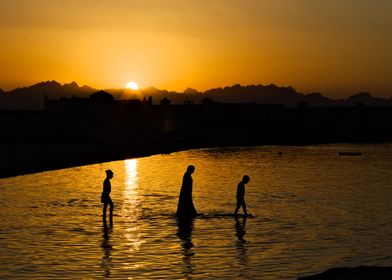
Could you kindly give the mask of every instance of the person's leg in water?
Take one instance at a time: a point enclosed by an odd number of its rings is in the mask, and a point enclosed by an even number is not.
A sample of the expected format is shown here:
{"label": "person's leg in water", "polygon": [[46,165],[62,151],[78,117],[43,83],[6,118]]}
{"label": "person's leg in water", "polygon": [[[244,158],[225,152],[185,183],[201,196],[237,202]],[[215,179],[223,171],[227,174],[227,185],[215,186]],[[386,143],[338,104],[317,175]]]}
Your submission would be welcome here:
{"label": "person's leg in water", "polygon": [[243,213],[244,211],[244,216],[248,216],[246,208],[246,204],[244,199],[243,198],[241,205],[242,203]]}
{"label": "person's leg in water", "polygon": [[111,199],[112,198],[109,198],[108,203],[110,207],[110,219],[111,223],[113,219],[113,215],[114,205]]}
{"label": "person's leg in water", "polygon": [[107,210],[108,202],[104,202],[103,209],[103,217],[102,215],[103,219],[104,220],[106,221],[106,214]]}
{"label": "person's leg in water", "polygon": [[236,208],[234,214],[235,215],[237,215],[238,211],[240,208],[242,204],[242,201],[241,200],[237,198],[237,203]]}

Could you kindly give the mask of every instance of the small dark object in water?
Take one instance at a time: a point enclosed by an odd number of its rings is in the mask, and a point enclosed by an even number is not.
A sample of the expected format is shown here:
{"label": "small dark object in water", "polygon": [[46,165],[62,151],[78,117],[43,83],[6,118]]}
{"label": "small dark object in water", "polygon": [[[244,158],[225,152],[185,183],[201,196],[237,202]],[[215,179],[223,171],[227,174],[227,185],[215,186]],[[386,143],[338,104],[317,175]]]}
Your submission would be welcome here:
{"label": "small dark object in water", "polygon": [[339,152],[339,156],[361,156],[362,154],[363,153],[357,152]]}
{"label": "small dark object in water", "polygon": [[368,280],[372,279],[377,280],[383,280],[392,279],[392,267],[387,267],[365,266],[354,267],[356,268],[345,267],[333,268],[326,271],[322,273],[311,276],[303,277],[298,278],[298,280],[356,280]]}

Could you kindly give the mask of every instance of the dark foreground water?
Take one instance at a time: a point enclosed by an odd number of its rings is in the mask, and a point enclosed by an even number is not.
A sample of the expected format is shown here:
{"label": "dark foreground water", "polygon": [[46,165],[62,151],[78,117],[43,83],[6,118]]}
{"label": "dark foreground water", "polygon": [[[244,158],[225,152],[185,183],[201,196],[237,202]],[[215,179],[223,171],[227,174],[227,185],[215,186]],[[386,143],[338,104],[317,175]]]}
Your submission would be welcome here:
{"label": "dark foreground water", "polygon": [[[203,149],[60,170],[0,180],[0,278],[14,279],[97,279],[101,278],[136,279],[166,278],[171,279],[213,278],[224,279],[292,279],[335,266],[378,265],[392,265],[392,145],[323,145],[306,147],[270,147]],[[182,176],[188,164],[196,165],[194,176],[194,204],[202,215],[191,224],[178,224],[174,217]],[[112,197],[115,204],[114,226],[102,223],[100,197],[105,171],[109,167],[115,173],[112,183]],[[246,199],[252,217],[235,219],[230,213],[234,212],[236,186],[245,173],[252,178],[247,186]],[[339,152],[361,152],[363,156],[341,157]]]}

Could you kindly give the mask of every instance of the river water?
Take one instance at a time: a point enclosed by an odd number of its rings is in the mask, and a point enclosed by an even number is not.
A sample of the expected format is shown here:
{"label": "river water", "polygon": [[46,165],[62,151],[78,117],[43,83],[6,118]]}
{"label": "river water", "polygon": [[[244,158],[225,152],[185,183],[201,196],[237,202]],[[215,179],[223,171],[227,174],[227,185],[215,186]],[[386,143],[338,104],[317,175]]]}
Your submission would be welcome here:
{"label": "river water", "polygon": [[[191,279],[195,278],[238,279],[293,279],[337,266],[378,265],[392,266],[392,144],[362,145],[339,144],[299,147],[281,147],[277,146],[201,149],[59,170],[9,178],[0,180],[1,209],[0,214],[0,278],[15,279]],[[190,163],[196,166],[193,176],[194,204],[201,215],[190,224],[179,224],[174,217],[183,174]],[[113,224],[102,222],[100,196],[106,168],[113,170],[112,197],[115,206]],[[234,217],[236,186],[245,173],[252,179],[246,187],[246,201],[251,218]],[[361,152],[362,156],[339,156],[339,152]]]}

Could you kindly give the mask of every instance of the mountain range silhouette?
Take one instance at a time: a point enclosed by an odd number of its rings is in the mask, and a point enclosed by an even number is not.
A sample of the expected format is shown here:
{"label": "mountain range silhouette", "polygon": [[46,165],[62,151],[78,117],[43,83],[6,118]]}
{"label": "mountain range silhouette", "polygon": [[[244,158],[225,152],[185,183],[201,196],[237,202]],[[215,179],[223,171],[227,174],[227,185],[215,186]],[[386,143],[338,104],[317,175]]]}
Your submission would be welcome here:
{"label": "mountain range silhouette", "polygon": [[[191,88],[187,88],[184,92],[178,92],[158,89],[151,87],[137,91],[121,89],[105,89],[105,91],[111,93],[115,99],[140,99],[151,96],[153,100],[154,104],[159,104],[159,101],[166,97],[172,101],[172,104],[182,104],[186,101],[191,101],[196,104],[200,104],[203,99],[207,97],[215,102],[228,103],[237,103],[282,104],[288,107],[296,107],[300,103],[306,102],[310,106],[318,107],[325,106],[354,106],[359,103],[369,106],[392,106],[392,99],[373,97],[369,92],[361,92],[351,96],[346,99],[332,99],[324,96],[320,93],[313,93],[307,94],[301,93],[290,87],[281,87],[273,84],[267,85],[251,85],[243,86],[235,83],[235,85],[222,88],[216,88],[201,92]],[[87,97],[100,90],[87,86],[80,86],[75,82],[63,85],[55,81],[44,81],[28,87],[19,88],[6,92],[0,89],[0,109],[5,110],[42,110],[44,105],[44,100],[45,96],[49,99],[58,99],[62,97],[68,98],[72,96],[83,97]]]}

